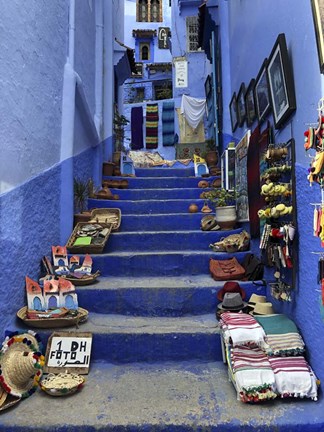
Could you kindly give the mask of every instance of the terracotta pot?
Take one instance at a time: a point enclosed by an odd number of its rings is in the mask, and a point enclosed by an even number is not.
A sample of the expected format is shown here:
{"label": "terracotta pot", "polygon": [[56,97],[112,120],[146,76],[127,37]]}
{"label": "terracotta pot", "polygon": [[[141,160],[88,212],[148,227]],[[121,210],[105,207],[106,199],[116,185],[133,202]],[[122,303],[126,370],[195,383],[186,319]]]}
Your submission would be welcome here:
{"label": "terracotta pot", "polygon": [[128,180],[124,179],[125,180],[121,180],[120,183],[120,187],[121,189],[125,189],[128,188]]}
{"label": "terracotta pot", "polygon": [[114,162],[116,166],[117,164],[119,168],[121,157],[121,152],[119,151],[117,151],[113,153],[113,162]]}
{"label": "terracotta pot", "polygon": [[96,198],[101,199],[113,199],[113,195],[109,188],[105,187],[104,187],[96,194]]}
{"label": "terracotta pot", "polygon": [[84,211],[84,212],[76,214],[74,214],[73,226],[80,222],[86,222],[90,221],[91,217],[91,212],[89,211]]}
{"label": "terracotta pot", "polygon": [[115,165],[113,162],[104,162],[103,165],[103,173],[102,171],[103,176],[112,176],[113,174],[114,169]]}
{"label": "terracotta pot", "polygon": [[218,162],[218,152],[216,151],[210,151],[206,153],[205,159],[208,167],[212,166],[216,166]]}
{"label": "terracotta pot", "polygon": [[223,207],[216,207],[215,217],[218,225],[224,230],[228,230],[233,229],[236,225],[237,217],[236,210],[236,206],[225,206]]}
{"label": "terracotta pot", "polygon": [[198,206],[195,204],[190,204],[189,208],[188,209],[189,213],[197,213],[198,211]]}

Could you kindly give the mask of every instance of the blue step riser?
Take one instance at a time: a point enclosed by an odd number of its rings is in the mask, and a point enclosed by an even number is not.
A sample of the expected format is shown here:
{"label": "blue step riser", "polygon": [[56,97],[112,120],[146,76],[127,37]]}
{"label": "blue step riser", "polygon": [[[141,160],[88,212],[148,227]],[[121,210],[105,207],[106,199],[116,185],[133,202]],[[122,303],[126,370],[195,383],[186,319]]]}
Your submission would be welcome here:
{"label": "blue step riser", "polygon": [[169,168],[168,167],[167,172],[165,168],[136,168],[135,171],[135,175],[138,177],[163,177],[167,175],[167,176],[174,177],[185,177],[194,176],[194,168],[192,167],[190,168]]}
{"label": "blue step riser", "polygon": [[88,202],[89,208],[119,208],[123,214],[165,214],[184,213],[188,212],[189,206],[194,203],[198,206],[198,210],[201,210],[204,204],[204,199],[186,199],[158,201],[158,200],[129,201],[117,200],[104,200],[90,199]]}
{"label": "blue step riser", "polygon": [[[184,177],[180,178],[174,177],[152,177],[148,178],[142,177],[127,177],[128,185],[128,189],[143,189],[147,188],[151,189],[156,188],[197,188],[198,184],[202,179],[201,177]],[[102,180],[125,180],[125,177],[110,177],[104,176]],[[203,179],[207,181],[211,182],[218,177],[210,177]]]}
{"label": "blue step riser", "polygon": [[[79,304],[85,306],[90,312],[112,314],[130,315],[132,316],[179,317],[189,315],[195,315],[215,313],[218,302],[217,293],[223,285],[211,288],[209,287],[203,288],[170,288],[148,289],[143,288],[107,289],[94,289],[88,290],[87,287],[77,287],[78,297]],[[246,299],[249,299],[252,294],[265,295],[266,291],[264,286],[258,287],[251,283],[240,284],[246,293]]]}
{"label": "blue step riser", "polygon": [[195,230],[200,229],[201,220],[204,216],[204,214],[200,212],[198,213],[189,213],[179,214],[176,216],[167,214],[163,215],[122,215],[121,221],[120,232],[124,232],[128,231],[131,232],[154,231],[166,231]]}
{"label": "blue step riser", "polygon": [[144,362],[173,361],[191,360],[196,359],[207,361],[219,361],[222,359],[221,352],[220,335],[201,333],[195,334],[177,333],[159,334],[126,334],[122,333],[110,334],[94,334],[91,357],[91,361],[102,361],[116,363]]}
{"label": "blue step riser", "polygon": [[117,189],[111,188],[111,193],[119,195],[119,200],[127,200],[131,201],[140,200],[156,200],[189,199],[198,199],[203,191],[207,191],[211,189],[184,188],[162,189]]}
{"label": "blue step riser", "polygon": [[[94,263],[93,268],[100,271],[103,276],[155,276],[171,276],[188,275],[209,274],[209,257],[225,259],[232,255],[209,253],[200,253],[185,254],[181,253],[177,254],[156,254],[152,252],[151,254],[137,255],[135,253],[132,255],[99,255],[93,256]],[[244,253],[235,254],[240,260],[239,256],[244,256]]]}
{"label": "blue step riser", "polygon": [[[143,250],[143,246],[146,251],[155,251],[178,250],[197,250],[210,251],[209,244],[217,242],[222,238],[234,232],[239,232],[239,230],[227,232],[226,231],[193,231],[189,232],[151,233],[145,233],[139,232],[138,234],[120,233],[112,233],[109,238],[105,248],[105,252]],[[199,230],[199,224],[195,229]]]}

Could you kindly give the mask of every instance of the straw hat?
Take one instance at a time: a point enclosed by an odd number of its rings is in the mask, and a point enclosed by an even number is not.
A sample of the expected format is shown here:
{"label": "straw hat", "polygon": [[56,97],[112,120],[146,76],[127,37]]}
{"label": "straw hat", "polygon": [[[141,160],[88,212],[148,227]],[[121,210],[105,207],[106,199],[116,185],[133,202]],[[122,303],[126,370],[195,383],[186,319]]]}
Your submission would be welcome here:
{"label": "straw hat", "polygon": [[272,303],[268,302],[264,302],[266,303],[256,303],[253,312],[254,315],[270,315],[275,313],[273,309]]}
{"label": "straw hat", "polygon": [[11,337],[7,337],[4,342],[0,354],[0,381],[3,389],[8,393],[17,397],[27,397],[35,391],[42,375],[42,369],[44,365],[44,358],[38,350],[39,346],[38,339],[34,332],[17,334]]}
{"label": "straw hat", "polygon": [[266,296],[256,294],[252,294],[248,302],[248,305],[251,310],[255,310],[254,309],[256,305],[256,304],[261,303],[266,303],[267,301]]}

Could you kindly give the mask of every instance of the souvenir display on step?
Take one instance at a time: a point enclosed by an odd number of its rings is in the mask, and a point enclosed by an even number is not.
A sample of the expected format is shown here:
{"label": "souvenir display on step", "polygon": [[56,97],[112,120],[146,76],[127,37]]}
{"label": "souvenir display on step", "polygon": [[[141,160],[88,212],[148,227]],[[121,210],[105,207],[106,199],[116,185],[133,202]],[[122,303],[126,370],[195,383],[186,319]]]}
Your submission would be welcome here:
{"label": "souvenir display on step", "polygon": [[88,316],[88,311],[78,306],[78,299],[75,287],[70,280],[59,277],[54,277],[42,280],[43,286],[31,278],[26,276],[26,284],[27,306],[23,307],[17,312],[17,316],[26,324],[32,327],[44,328],[61,327],[67,327],[80,324],[86,321]]}
{"label": "souvenir display on step", "polygon": [[260,243],[259,247],[262,253],[262,260],[267,267],[273,269],[273,280],[268,282],[271,288],[271,295],[278,300],[285,301],[291,301],[291,292],[295,286],[296,268],[294,264],[297,260],[296,256],[297,252],[294,240],[296,232],[296,208],[295,185],[294,167],[295,155],[294,139],[290,139],[287,143],[275,144],[269,144],[268,148],[264,156],[265,163],[263,170],[260,174],[261,188],[260,194],[264,197],[265,206],[257,211],[260,219],[261,231]]}

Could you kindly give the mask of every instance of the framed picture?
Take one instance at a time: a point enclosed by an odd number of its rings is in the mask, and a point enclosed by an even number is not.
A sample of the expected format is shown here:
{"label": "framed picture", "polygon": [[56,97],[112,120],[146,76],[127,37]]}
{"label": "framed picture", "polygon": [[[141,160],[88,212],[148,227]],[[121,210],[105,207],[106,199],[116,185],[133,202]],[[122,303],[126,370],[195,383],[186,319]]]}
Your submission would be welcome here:
{"label": "framed picture", "polygon": [[246,118],[245,102],[244,98],[246,89],[245,90],[245,85],[246,84],[242,83],[239,90],[237,97],[237,104],[238,118],[238,122],[240,127],[243,126],[244,122]]}
{"label": "framed picture", "polygon": [[316,37],[318,54],[319,60],[319,64],[321,73],[324,73],[324,40],[323,36],[324,26],[324,4],[322,0],[311,0],[314,24]]}
{"label": "framed picture", "polygon": [[291,66],[287,48],[285,34],[281,32],[277,39],[270,55],[267,68],[268,81],[275,126],[278,130],[296,108],[296,103],[293,79]]}
{"label": "framed picture", "polygon": [[205,94],[206,98],[208,97],[211,91],[212,87],[212,82],[211,77],[212,76],[208,75],[205,82],[204,87],[205,85]]}
{"label": "framed picture", "polygon": [[256,111],[258,120],[260,123],[264,120],[271,110],[268,85],[267,74],[267,59],[265,59],[263,63],[255,80],[254,94],[255,104]]}
{"label": "framed picture", "polygon": [[229,105],[231,121],[232,131],[233,132],[235,131],[238,125],[238,121],[237,104],[237,100],[236,93],[234,92],[231,100]]}
{"label": "framed picture", "polygon": [[251,126],[256,118],[256,113],[254,97],[254,93],[255,79],[251,79],[251,80],[247,89],[244,97],[245,103],[246,118],[247,126]]}

